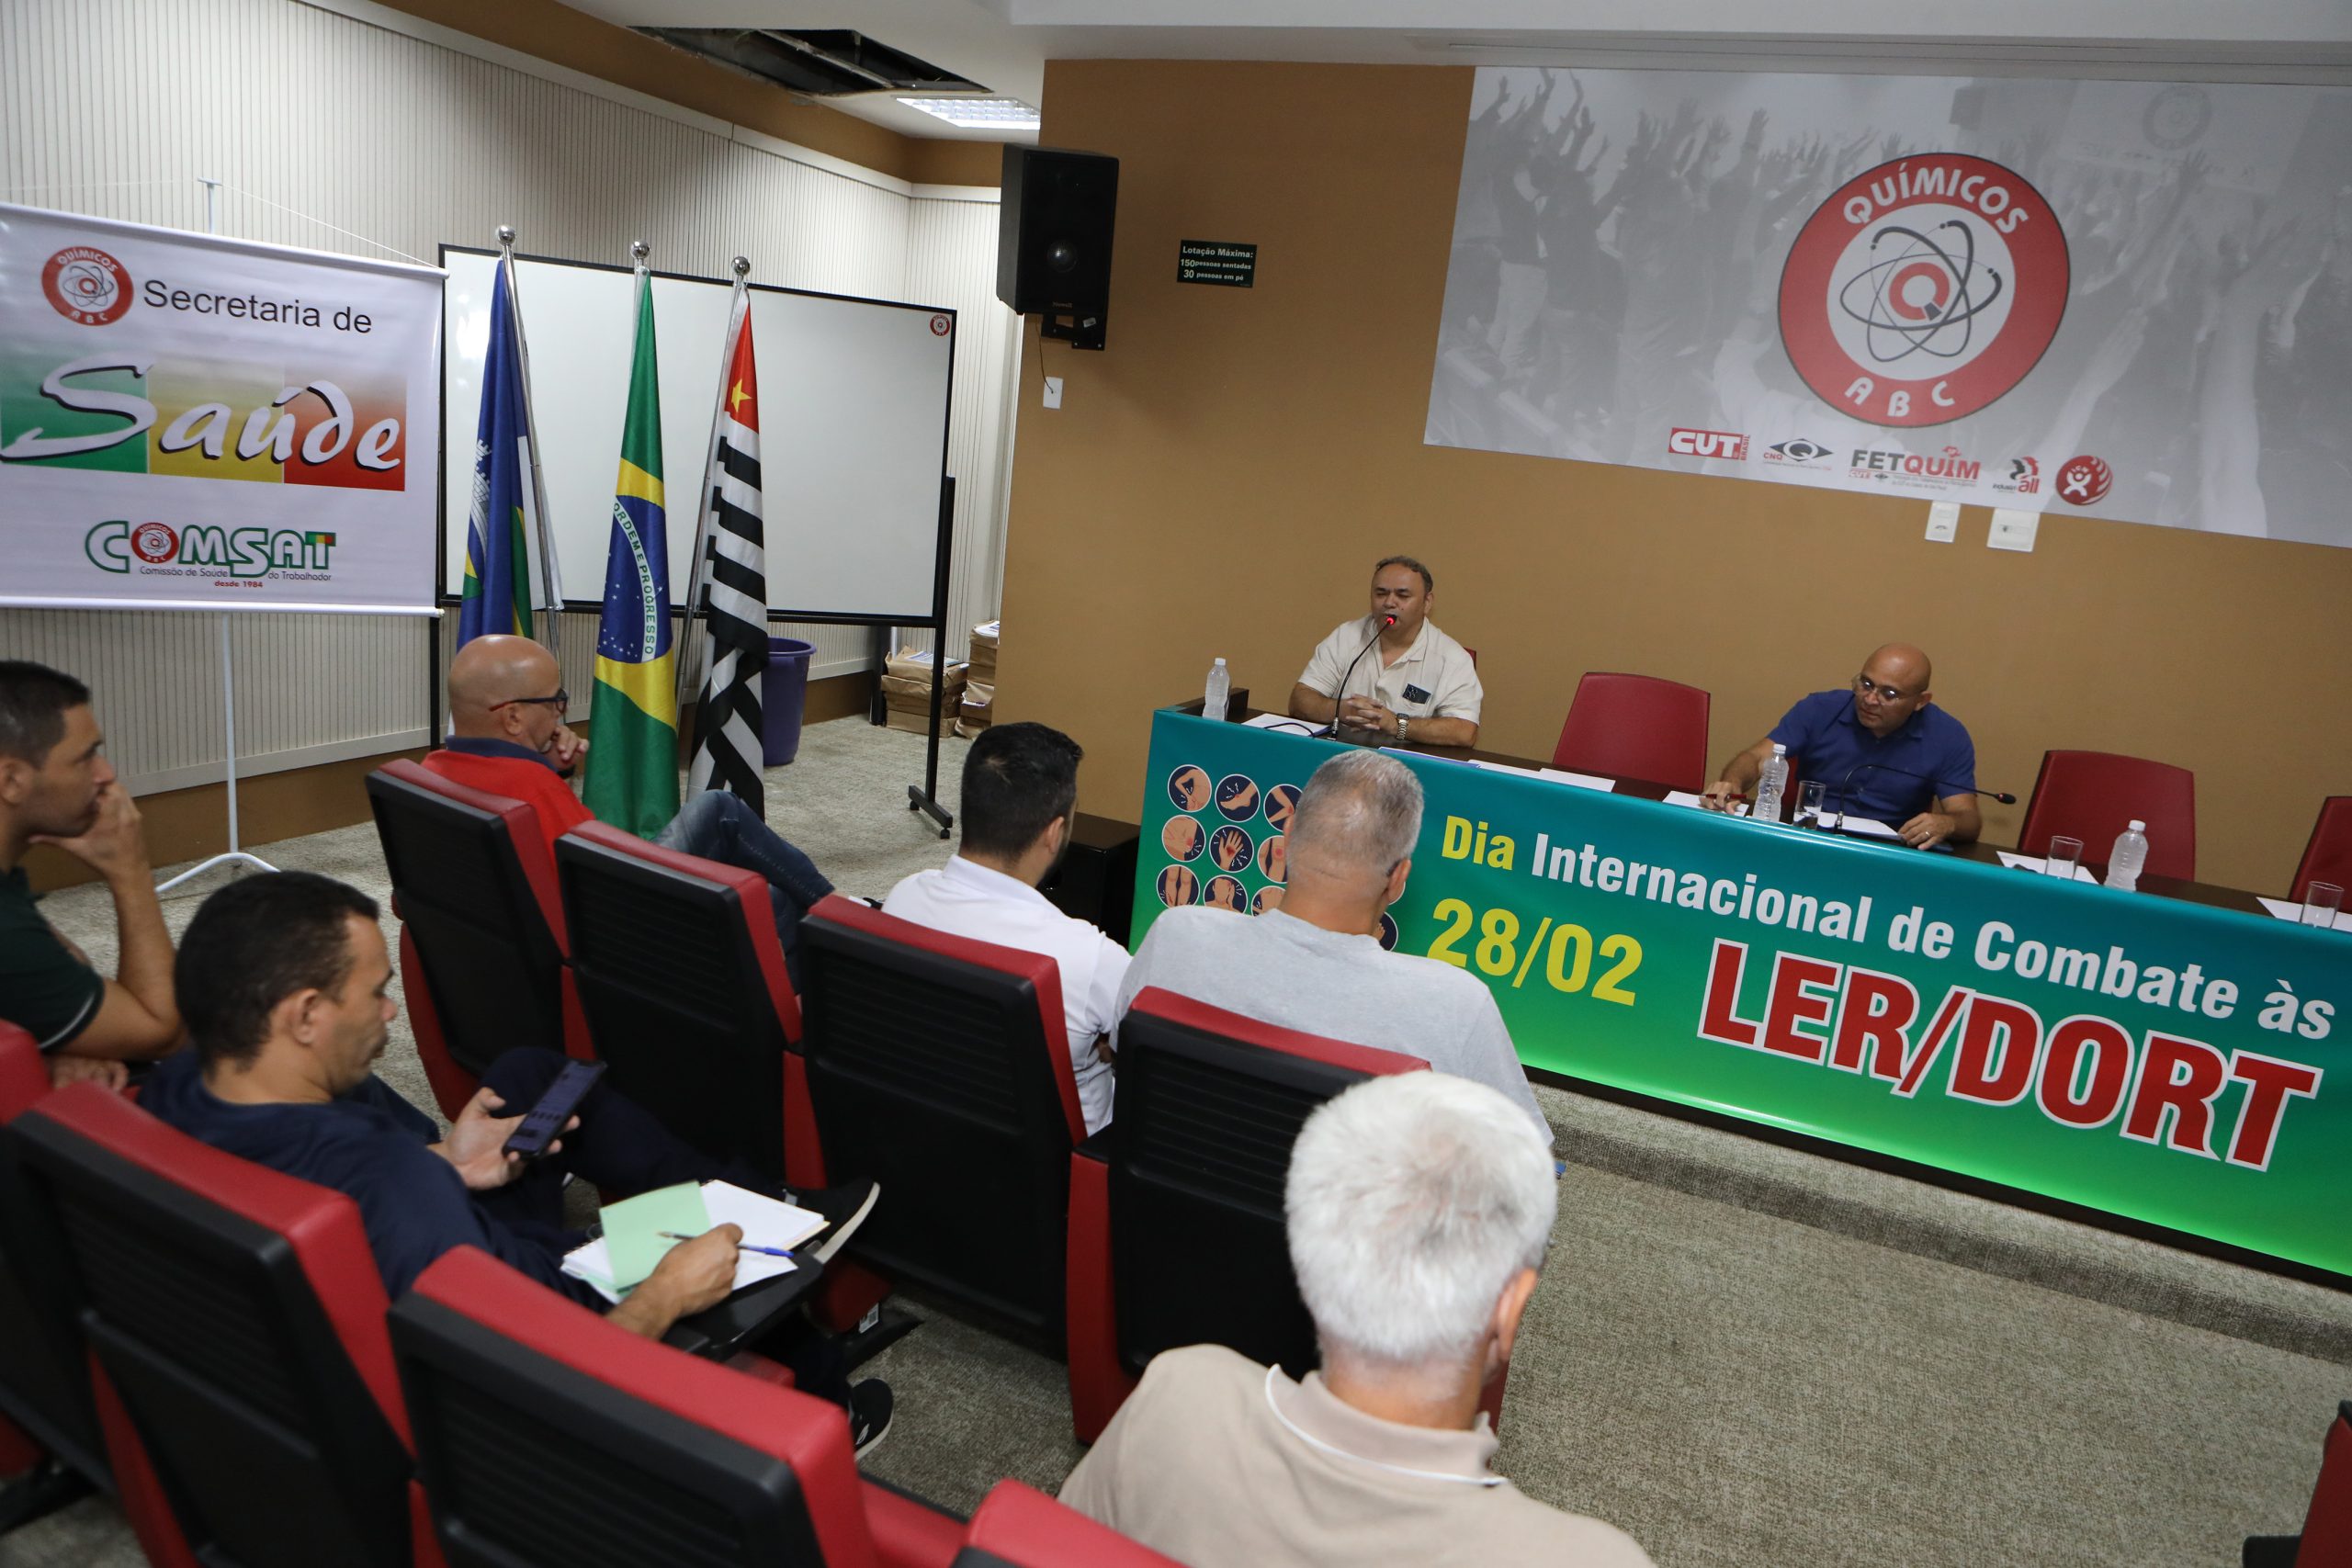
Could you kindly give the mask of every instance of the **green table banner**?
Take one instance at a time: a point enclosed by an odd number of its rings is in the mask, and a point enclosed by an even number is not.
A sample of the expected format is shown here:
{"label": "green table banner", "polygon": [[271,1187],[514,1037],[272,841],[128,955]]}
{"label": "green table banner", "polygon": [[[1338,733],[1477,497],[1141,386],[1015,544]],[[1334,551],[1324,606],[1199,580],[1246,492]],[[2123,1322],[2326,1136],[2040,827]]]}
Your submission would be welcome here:
{"label": "green table banner", "polygon": [[[1408,886],[1382,933],[1390,946],[1462,966],[1491,987],[1524,1065],[1920,1163],[2339,1273],[2352,1274],[2352,1210],[2344,1179],[2352,1141],[2352,1070],[2335,1030],[2352,987],[2352,939],[2270,919],[1850,838],[1757,823],[1434,758],[1399,754],[1424,785],[1427,810]],[[1281,901],[1284,835],[1301,787],[1336,743],[1162,711],[1153,720],[1133,931],[1138,945],[1163,908],[1201,903],[1255,914]]]}

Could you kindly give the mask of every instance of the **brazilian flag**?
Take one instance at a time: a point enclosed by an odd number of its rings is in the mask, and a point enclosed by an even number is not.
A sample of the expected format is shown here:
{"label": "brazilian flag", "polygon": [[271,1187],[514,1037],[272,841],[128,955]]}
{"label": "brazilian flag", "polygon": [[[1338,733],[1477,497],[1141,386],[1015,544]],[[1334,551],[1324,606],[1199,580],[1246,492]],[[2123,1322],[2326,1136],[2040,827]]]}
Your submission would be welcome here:
{"label": "brazilian flag", "polygon": [[664,828],[678,808],[677,719],[672,643],[655,328],[649,276],[639,273],[633,361],[615,500],[594,676],[593,734],[582,790],[583,802],[600,820],[648,838]]}

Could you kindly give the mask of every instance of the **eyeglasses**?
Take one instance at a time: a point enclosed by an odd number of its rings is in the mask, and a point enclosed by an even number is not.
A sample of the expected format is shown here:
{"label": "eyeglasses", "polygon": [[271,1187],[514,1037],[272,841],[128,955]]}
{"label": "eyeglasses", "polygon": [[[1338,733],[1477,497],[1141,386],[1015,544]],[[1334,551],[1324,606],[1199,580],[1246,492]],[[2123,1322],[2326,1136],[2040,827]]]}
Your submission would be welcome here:
{"label": "eyeglasses", "polygon": [[522,705],[550,705],[560,713],[568,711],[570,701],[568,691],[560,688],[551,696],[517,698],[492,705],[490,712],[507,706]]}
{"label": "eyeglasses", "polygon": [[1885,702],[1895,702],[1903,700],[1905,694],[1896,687],[1874,682],[1865,675],[1858,675],[1855,679],[1855,685],[1859,694],[1868,697],[1873,694]]}

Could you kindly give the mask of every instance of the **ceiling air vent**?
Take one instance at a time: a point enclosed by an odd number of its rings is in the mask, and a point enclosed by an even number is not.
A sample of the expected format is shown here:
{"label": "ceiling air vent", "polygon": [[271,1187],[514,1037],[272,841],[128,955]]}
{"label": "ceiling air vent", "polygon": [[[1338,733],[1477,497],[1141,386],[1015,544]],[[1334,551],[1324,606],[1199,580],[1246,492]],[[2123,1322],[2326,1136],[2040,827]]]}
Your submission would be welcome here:
{"label": "ceiling air vent", "polygon": [[984,92],[978,85],[851,30],[793,31],[785,29],[645,27],[636,30],[797,93],[816,96],[841,96],[880,92]]}

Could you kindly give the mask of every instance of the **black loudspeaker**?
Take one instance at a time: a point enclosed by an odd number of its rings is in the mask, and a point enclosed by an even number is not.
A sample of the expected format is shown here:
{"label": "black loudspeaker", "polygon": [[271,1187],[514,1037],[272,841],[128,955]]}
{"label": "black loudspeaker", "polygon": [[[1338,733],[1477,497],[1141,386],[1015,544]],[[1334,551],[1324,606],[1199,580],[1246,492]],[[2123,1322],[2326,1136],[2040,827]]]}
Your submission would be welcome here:
{"label": "black loudspeaker", "polygon": [[1002,166],[997,293],[1017,313],[1043,315],[1043,333],[1087,348],[1103,348],[1118,171],[1118,159],[1102,154],[1007,144]]}
{"label": "black loudspeaker", "polygon": [[1061,861],[1050,871],[1038,888],[1061,912],[1092,922],[1124,948],[1129,941],[1139,845],[1139,829],[1134,824],[1079,813],[1074,821],[1071,840]]}

